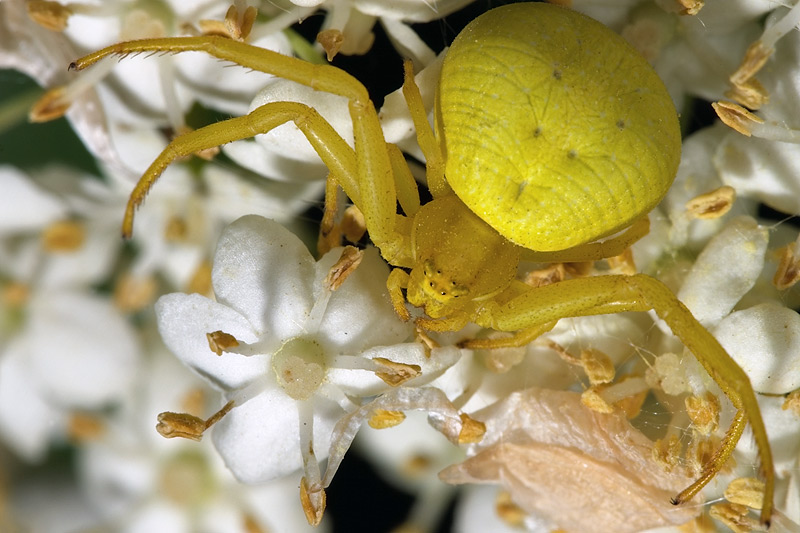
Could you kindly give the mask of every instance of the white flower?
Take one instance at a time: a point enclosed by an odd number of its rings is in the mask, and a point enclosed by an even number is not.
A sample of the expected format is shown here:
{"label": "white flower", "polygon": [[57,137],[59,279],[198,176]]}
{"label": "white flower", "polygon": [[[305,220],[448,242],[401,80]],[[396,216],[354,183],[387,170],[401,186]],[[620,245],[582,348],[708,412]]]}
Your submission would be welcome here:
{"label": "white flower", "polygon": [[244,486],[237,482],[226,468],[211,444],[163,439],[152,429],[158,410],[178,408],[201,414],[206,410],[211,391],[195,376],[171,356],[160,342],[155,340],[148,346],[150,354],[145,377],[123,407],[101,422],[101,434],[87,437],[80,447],[77,465],[82,488],[103,525],[110,530],[128,533],[159,531],[186,533],[201,531],[209,533],[243,533],[254,530],[273,531],[311,531],[300,508],[294,504],[296,480],[287,478],[259,486]]}
{"label": "white flower", "polygon": [[22,330],[0,353],[0,437],[27,460],[40,460],[50,443],[64,438],[68,419],[76,410],[98,410],[123,400],[135,380],[139,362],[138,342],[129,324],[106,299],[76,290],[49,290],[42,294],[36,294],[27,305],[27,317]]}
{"label": "white flower", "polygon": [[[454,356],[426,358],[421,344],[400,344],[410,335],[410,326],[399,321],[387,299],[385,283],[388,271],[375,250],[368,250],[361,264],[334,293],[322,283],[342,250],[333,250],[317,264],[302,243],[277,223],[255,216],[246,216],[229,226],[220,239],[214,264],[213,281],[217,302],[195,295],[174,294],[161,297],[156,306],[160,331],[168,347],[185,363],[225,393],[225,399],[234,401],[234,408],[215,427],[213,441],[229,467],[240,480],[250,483],[267,481],[292,472],[305,463],[307,476],[315,477],[311,443],[323,458],[327,453],[332,427],[342,415],[359,407],[354,398],[375,395],[389,388],[375,373],[388,370],[374,359],[388,360],[410,368],[415,364],[422,375],[408,384],[433,379],[453,360]],[[220,357],[210,351],[206,334],[219,331],[236,339],[221,348],[226,352]]]}

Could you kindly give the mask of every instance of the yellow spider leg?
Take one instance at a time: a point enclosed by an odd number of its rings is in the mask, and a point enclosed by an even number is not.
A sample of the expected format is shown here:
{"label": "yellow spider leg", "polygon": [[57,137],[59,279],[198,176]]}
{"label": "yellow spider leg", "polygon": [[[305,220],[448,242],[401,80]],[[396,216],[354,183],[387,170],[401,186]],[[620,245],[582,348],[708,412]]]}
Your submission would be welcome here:
{"label": "yellow spider leg", "polygon": [[402,290],[407,288],[409,279],[408,273],[401,269],[393,269],[390,274],[387,280],[387,286],[391,302],[396,313],[402,320],[407,321],[410,319],[410,314],[405,305],[405,298],[402,293]]}
{"label": "yellow spider leg", "polygon": [[275,102],[259,107],[247,115],[212,124],[177,137],[165,149],[150,166],[140,179],[130,196],[123,221],[122,233],[127,239],[132,233],[134,211],[141,203],[152,186],[167,166],[178,158],[222,144],[250,137],[270,130],[285,122],[292,121],[301,129],[347,194],[357,202],[359,189],[356,185],[356,160],[355,153],[330,125],[314,109],[302,104],[291,102]]}
{"label": "yellow spider leg", "polygon": [[749,422],[760,456],[765,488],[761,519],[763,523],[768,524],[773,510],[774,469],[770,446],[755,394],[747,375],[717,341],[663,283],[642,273],[631,276],[602,276],[569,280],[531,289],[502,305],[488,303],[479,313],[476,322],[483,326],[504,331],[524,330],[562,318],[633,311],[646,311],[652,309],[667,323],[673,332],[694,355],[738,411],[719,449],[705,467],[702,476],[673,499],[676,504],[689,500],[703,488],[720,470],[731,455],[742,433],[745,420]]}
{"label": "yellow spider leg", "polygon": [[441,147],[436,140],[433,130],[430,125],[420,92],[414,78],[413,65],[410,60],[404,60],[404,75],[403,93],[411,115],[417,135],[418,144],[426,159],[426,176],[428,188],[434,198],[447,194],[451,194],[452,190],[445,180],[444,173],[444,159]]}
{"label": "yellow spider leg", "polygon": [[515,332],[513,336],[505,338],[482,338],[470,339],[459,343],[459,347],[470,349],[487,349],[512,348],[524,346],[528,344],[543,334],[551,330],[556,325],[557,321],[551,321],[551,322],[540,324]]}
{"label": "yellow spider leg", "polygon": [[[115,44],[78,59],[69,68],[81,70],[110,55],[122,56],[142,52],[165,53],[178,53],[186,51],[203,51],[214,57],[297,82],[315,89],[343,96],[349,99],[349,107],[354,129],[354,140],[358,157],[356,163],[358,173],[345,175],[335,171],[343,187],[364,214],[372,239],[388,259],[401,252],[402,239],[395,231],[396,196],[393,176],[380,121],[366,89],[356,78],[333,66],[313,64],[272,51],[218,36],[201,36],[137,40]],[[337,158],[332,150],[320,145],[322,160]],[[349,176],[357,176],[358,192],[346,182]],[[226,139],[234,136],[223,128],[217,131]],[[324,144],[329,138],[321,138]]]}
{"label": "yellow spider leg", "polygon": [[396,145],[389,143],[387,146],[395,182],[398,201],[406,216],[413,217],[420,208],[420,200],[416,182],[400,149]]}
{"label": "yellow spider leg", "polygon": [[623,232],[611,238],[601,242],[595,242],[576,246],[563,251],[545,252],[539,252],[527,249],[521,249],[521,260],[542,263],[595,261],[620,255],[629,247],[648,233],[650,225],[649,218],[645,216],[635,222]]}

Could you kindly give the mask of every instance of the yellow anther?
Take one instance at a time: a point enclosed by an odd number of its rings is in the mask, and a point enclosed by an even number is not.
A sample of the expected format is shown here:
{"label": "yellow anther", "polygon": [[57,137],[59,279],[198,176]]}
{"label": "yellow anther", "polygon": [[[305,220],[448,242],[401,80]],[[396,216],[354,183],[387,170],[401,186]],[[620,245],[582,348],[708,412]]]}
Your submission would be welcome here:
{"label": "yellow anther", "polygon": [[460,416],[462,423],[462,428],[459,434],[458,439],[459,444],[467,444],[476,443],[481,441],[486,431],[486,426],[484,423],[470,417],[463,412]]}
{"label": "yellow anther", "polygon": [[139,311],[152,304],[155,299],[158,287],[158,283],[154,277],[150,276],[140,277],[128,273],[121,275],[114,287],[113,300],[116,307],[123,312],[134,312]]}
{"label": "yellow anther", "polygon": [[352,246],[348,246],[343,249],[339,259],[330,269],[323,282],[323,285],[327,290],[336,291],[349,276],[353,274],[362,261],[365,252]]}
{"label": "yellow anther", "polygon": [[724,497],[730,502],[734,504],[744,505],[752,509],[760,510],[763,505],[764,490],[765,486],[763,482],[754,478],[737,478],[730,482],[724,493]]}
{"label": "yellow anther", "polygon": [[379,365],[382,369],[381,371],[376,371],[375,375],[394,388],[401,385],[407,381],[421,375],[421,368],[419,365],[399,363],[383,358],[374,358],[373,361]]}
{"label": "yellow anther", "polygon": [[326,53],[327,60],[330,62],[339,53],[344,41],[344,35],[339,29],[329,29],[318,33],[316,39],[318,43],[322,46]]}
{"label": "yellow anther", "polygon": [[309,487],[305,477],[302,477],[300,485],[300,499],[302,507],[308,523],[312,526],[317,526],[321,522],[326,506],[326,494],[324,489],[320,488],[313,488]]}
{"label": "yellow anther", "polygon": [[44,28],[54,31],[63,31],[67,26],[69,17],[73,14],[72,10],[67,6],[55,1],[35,0],[29,0],[26,5],[29,17]]}
{"label": "yellow anther", "polygon": [[604,353],[598,350],[589,348],[581,351],[581,356],[580,363],[590,381],[591,386],[606,383],[610,383],[615,378],[615,368],[610,358]]}
{"label": "yellow anther", "polygon": [[725,92],[725,97],[730,99],[752,110],[756,110],[766,105],[769,101],[769,94],[765,87],[756,79],[752,78],[741,84],[733,85],[731,89]]}
{"label": "yellow anther", "polygon": [[166,438],[184,438],[197,441],[201,441],[203,433],[217,422],[229,412],[234,406],[234,402],[230,401],[221,408],[221,409],[205,420],[193,415],[186,413],[163,412],[158,415],[156,429],[160,435]]}
{"label": "yellow anther", "polygon": [[217,331],[206,334],[210,350],[220,356],[221,356],[223,351],[227,350],[230,348],[234,348],[239,346],[238,340],[233,336],[227,333],[220,331]]}
{"label": "yellow anther", "polygon": [[83,246],[85,239],[85,228],[82,222],[66,220],[50,224],[42,233],[42,242],[45,250],[52,253],[63,253],[74,252],[78,250]]}
{"label": "yellow anther", "polygon": [[720,405],[719,399],[708,391],[704,397],[693,396],[689,396],[685,399],[685,403],[688,415],[692,422],[695,431],[704,436],[708,436],[717,430],[719,425]]}
{"label": "yellow anther", "polygon": [[666,472],[671,472],[679,462],[682,449],[681,442],[677,435],[673,434],[668,437],[655,441],[652,451],[652,459],[663,467]]}
{"label": "yellow anther", "polygon": [[98,439],[104,434],[106,427],[102,420],[97,416],[85,413],[76,412],[71,414],[68,421],[67,433],[72,441],[79,443]]}
{"label": "yellow anther", "polygon": [[566,270],[563,263],[555,263],[543,269],[535,270],[528,272],[524,279],[525,283],[533,287],[539,287],[562,281],[566,278]]}
{"label": "yellow anther", "polygon": [[735,533],[749,533],[760,529],[758,520],[748,517],[749,510],[746,506],[730,503],[723,503],[717,504],[711,506],[709,513],[711,517],[723,523]]}
{"label": "yellow anther", "polygon": [[185,292],[190,293],[195,293],[203,295],[210,295],[212,292],[212,266],[211,262],[207,260],[203,260],[198,266],[189,281],[185,289]]}
{"label": "yellow anther", "polygon": [[384,429],[393,427],[398,425],[406,419],[406,415],[401,411],[397,411],[380,409],[376,409],[368,421],[369,426],[375,429]]}
{"label": "yellow anther", "polygon": [[739,86],[744,84],[754,76],[764,65],[774,51],[774,48],[767,48],[760,40],[751,44],[747,50],[740,66],[729,78],[731,83],[735,86]]}
{"label": "yellow anther", "polygon": [[800,416],[800,390],[796,390],[787,395],[783,404],[782,405],[782,410],[791,410],[798,416]]}
{"label": "yellow anther", "polygon": [[590,409],[596,412],[609,414],[614,412],[614,407],[607,402],[601,395],[602,389],[600,386],[592,386],[581,393],[581,403]]}
{"label": "yellow anther", "polygon": [[752,135],[752,128],[754,124],[761,124],[765,121],[741,106],[730,102],[721,101],[712,103],[712,107],[722,121],[724,123],[733,129],[742,134],[749,137]]}
{"label": "yellow anther", "polygon": [[800,280],[800,248],[797,241],[795,241],[777,251],[780,257],[779,265],[773,278],[773,283],[778,290],[784,290],[790,288]]}
{"label": "yellow anther", "polygon": [[514,528],[518,528],[523,529],[524,521],[528,514],[514,502],[509,492],[502,490],[497,493],[495,500],[495,509],[498,516],[502,521]]}
{"label": "yellow anther", "polygon": [[687,202],[686,207],[688,214],[692,217],[698,219],[713,219],[721,217],[730,210],[736,198],[736,192],[734,188],[726,185],[712,191],[697,196]]}

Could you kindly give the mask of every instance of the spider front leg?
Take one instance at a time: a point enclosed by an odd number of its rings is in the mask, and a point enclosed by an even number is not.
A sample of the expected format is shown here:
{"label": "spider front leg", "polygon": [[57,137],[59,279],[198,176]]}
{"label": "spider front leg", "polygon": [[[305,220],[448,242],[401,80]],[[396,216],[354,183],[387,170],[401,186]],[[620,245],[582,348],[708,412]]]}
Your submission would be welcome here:
{"label": "spider front leg", "polygon": [[[355,154],[327,123],[306,106],[284,102],[263,106],[248,115],[203,128],[173,141],[140,181],[131,198],[124,233],[130,235],[133,209],[142,202],[144,196],[166,166],[177,157],[190,153],[200,146],[211,147],[265,132],[290,119],[296,122],[350,197],[362,211],[372,238],[387,259],[402,253],[405,246],[402,236],[395,230],[397,197],[390,158],[377,113],[364,85],[342,70],[328,65],[316,65],[272,51],[218,36],[200,36],[141,40],[118,43],[81,58],[70,65],[70,69],[83,70],[108,55],[124,56],[140,52],[177,53],[188,51],[203,51],[214,57],[302,84],[318,90],[347,97],[354,130]],[[271,117],[269,113],[277,113],[278,118]],[[239,127],[245,128],[240,132],[234,131]]]}
{"label": "spider front leg", "polygon": [[663,283],[646,275],[638,274],[631,276],[600,276],[563,281],[529,290],[502,305],[487,303],[474,320],[482,326],[503,331],[531,330],[562,318],[615,313],[629,311],[654,311],[693,354],[729,399],[737,411],[719,449],[704,467],[701,476],[672,500],[677,504],[690,500],[720,471],[733,452],[748,422],[758,449],[765,486],[761,516],[762,523],[769,524],[773,508],[774,480],[775,475],[770,445],[754,391],[747,375],[718,342]]}

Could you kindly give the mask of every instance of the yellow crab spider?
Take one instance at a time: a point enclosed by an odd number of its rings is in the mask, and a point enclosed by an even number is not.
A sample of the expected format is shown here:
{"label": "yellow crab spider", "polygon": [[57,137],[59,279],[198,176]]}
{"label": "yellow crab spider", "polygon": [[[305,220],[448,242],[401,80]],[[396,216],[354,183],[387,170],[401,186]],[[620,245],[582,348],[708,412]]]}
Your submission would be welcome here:
{"label": "yellow crab spider", "polygon": [[198,51],[347,98],[354,128],[354,149],[349,146],[313,108],[294,102],[269,103],[244,116],[217,123],[176,138],[147,170],[131,195],[122,228],[127,237],[132,231],[133,213],[164,168],[178,157],[268,131],[292,120],[308,138],[338,184],[363,213],[371,239],[394,269],[387,283],[396,311],[408,320],[405,300],[426,312],[419,326],[436,331],[456,331],[470,321],[494,330],[516,332],[512,339],[466,341],[469,347],[520,345],[549,330],[560,318],[654,309],[699,361],[735,406],[736,413],[719,449],[707,463],[698,479],[673,499],[675,504],[690,500],[722,469],[749,422],[759,451],[765,487],[761,518],[768,525],[773,507],[774,471],[770,447],[755,395],[747,375],[664,284],[646,275],[611,275],[572,279],[534,288],[515,279],[520,259],[542,262],[589,261],[614,256],[647,232],[647,213],[664,197],[675,175],[680,156],[680,137],[675,109],[661,81],[647,63],[616,34],[599,23],[570,9],[542,3],[523,3],[493,9],[475,20],[456,38],[445,59],[436,97],[435,131],[431,130],[408,62],[403,88],[427,162],[427,178],[433,200],[421,206],[416,186],[398,149],[385,141],[376,111],[362,83],[336,67],[312,64],[218,36],[151,39],[116,44],[77,60],[71,67],[82,70],[106,56],[146,52]]}

